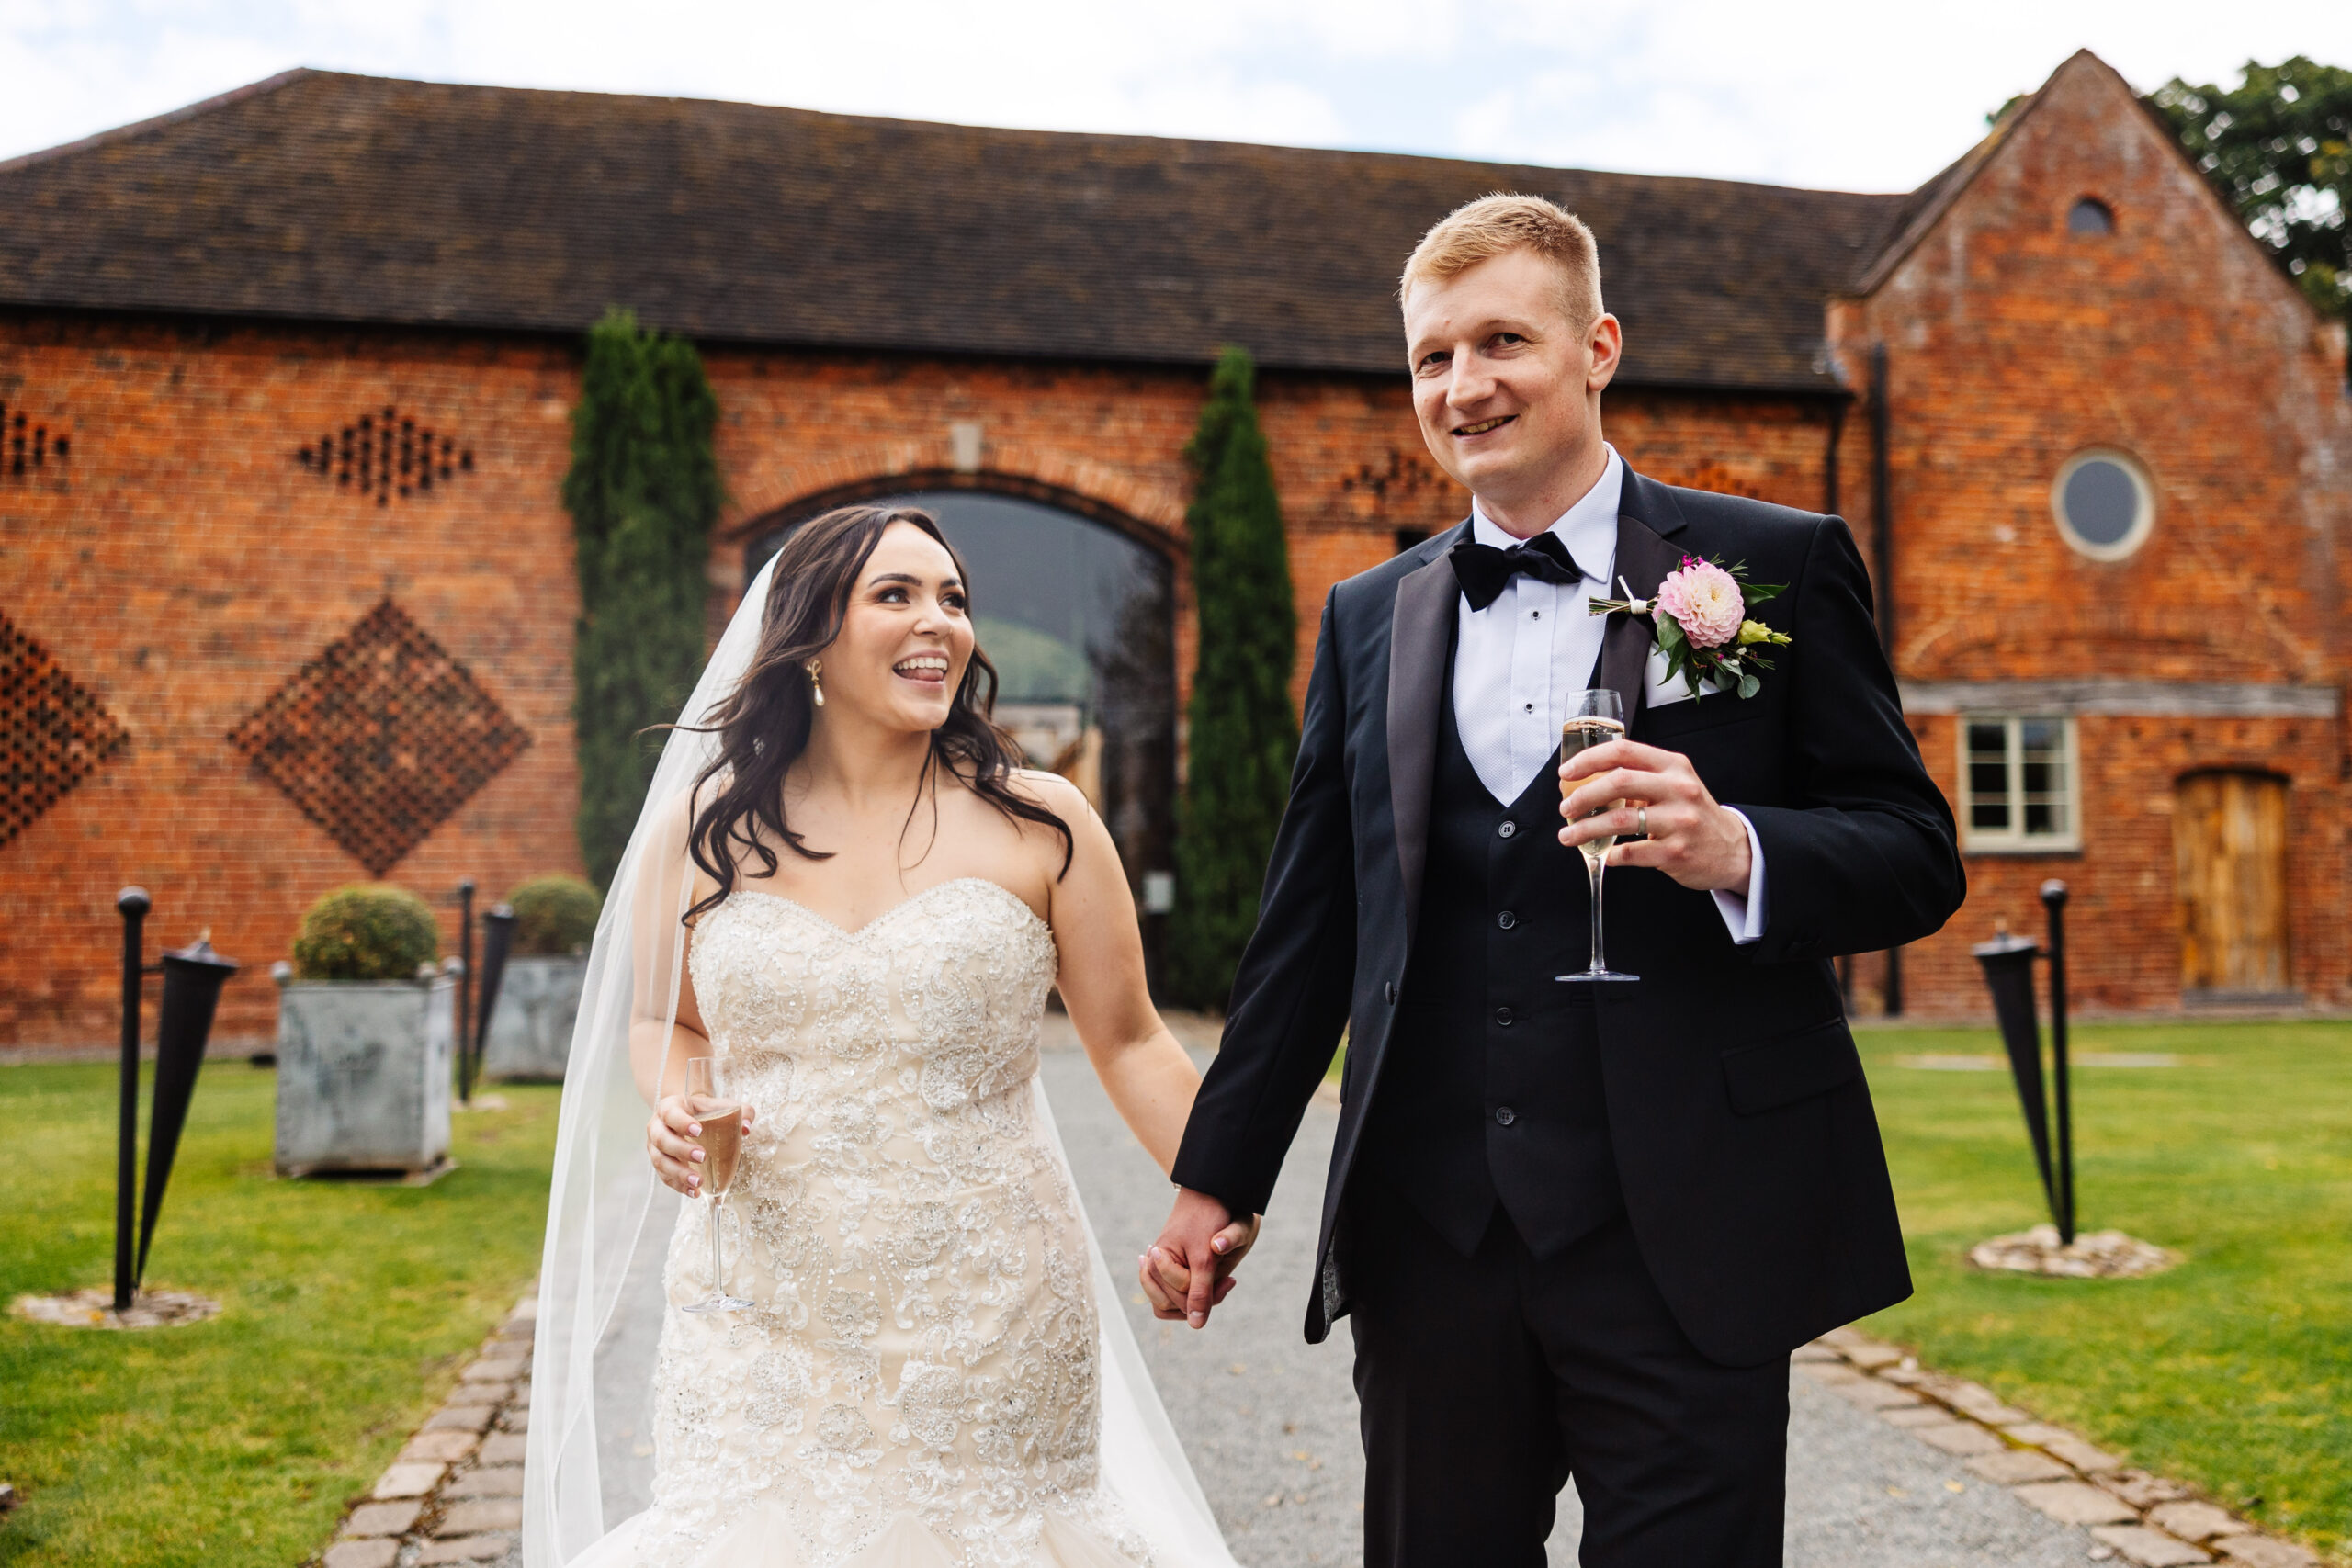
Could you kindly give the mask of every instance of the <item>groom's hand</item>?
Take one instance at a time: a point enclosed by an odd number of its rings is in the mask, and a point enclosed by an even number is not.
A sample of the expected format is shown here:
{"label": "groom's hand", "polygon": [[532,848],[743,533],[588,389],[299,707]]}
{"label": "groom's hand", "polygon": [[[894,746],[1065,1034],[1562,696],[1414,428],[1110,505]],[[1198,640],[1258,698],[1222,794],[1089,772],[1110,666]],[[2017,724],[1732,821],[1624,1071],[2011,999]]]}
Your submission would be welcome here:
{"label": "groom's hand", "polygon": [[1558,769],[1566,794],[1560,809],[1567,824],[1559,834],[1561,844],[1571,847],[1601,836],[1634,837],[1646,829],[1647,838],[1618,845],[1609,857],[1609,863],[1658,868],[1684,886],[1699,890],[1746,889],[1750,878],[1750,841],[1740,818],[1716,802],[1684,755],[1629,740],[1617,740],[1586,750]]}
{"label": "groom's hand", "polygon": [[1213,1306],[1221,1303],[1236,1285],[1230,1272],[1255,1242],[1259,1222],[1256,1217],[1238,1221],[1224,1204],[1204,1193],[1182,1188],[1160,1238],[1138,1259],[1138,1278],[1158,1319],[1188,1321],[1194,1328],[1204,1327]]}

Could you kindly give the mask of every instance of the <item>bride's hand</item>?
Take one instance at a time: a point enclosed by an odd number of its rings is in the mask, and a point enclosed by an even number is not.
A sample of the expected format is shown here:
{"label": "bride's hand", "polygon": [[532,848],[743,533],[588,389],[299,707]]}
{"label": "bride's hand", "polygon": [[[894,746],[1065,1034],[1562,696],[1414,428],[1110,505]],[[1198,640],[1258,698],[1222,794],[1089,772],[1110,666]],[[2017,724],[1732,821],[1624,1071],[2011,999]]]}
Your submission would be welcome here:
{"label": "bride's hand", "polygon": [[1205,1325],[1210,1310],[1224,1302],[1237,1284],[1231,1272],[1254,1245],[1263,1218],[1256,1214],[1236,1220],[1221,1203],[1204,1194],[1182,1189],[1163,1235],[1138,1260],[1138,1278],[1158,1319],[1190,1322],[1195,1329]]}
{"label": "bride's hand", "polygon": [[[683,1095],[673,1094],[662,1098],[647,1124],[647,1144],[650,1160],[659,1180],[686,1197],[698,1196],[701,1178],[698,1167],[706,1156],[702,1148],[691,1140],[701,1136],[700,1122],[687,1111]],[[757,1114],[755,1107],[746,1104],[742,1117],[743,1131],[748,1134]]]}

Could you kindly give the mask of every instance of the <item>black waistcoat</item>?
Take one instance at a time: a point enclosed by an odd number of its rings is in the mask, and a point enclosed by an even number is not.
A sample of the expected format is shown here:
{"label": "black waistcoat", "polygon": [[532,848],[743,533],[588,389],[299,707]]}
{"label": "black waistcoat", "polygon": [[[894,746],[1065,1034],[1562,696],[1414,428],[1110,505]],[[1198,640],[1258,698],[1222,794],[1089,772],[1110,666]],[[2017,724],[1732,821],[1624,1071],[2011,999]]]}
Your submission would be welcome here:
{"label": "black waistcoat", "polygon": [[1586,968],[1589,946],[1588,874],[1581,854],[1558,843],[1557,774],[1547,764],[1508,808],[1498,805],[1474,771],[1455,728],[1450,668],[1442,703],[1422,902],[1396,1020],[1367,1120],[1366,1168],[1408,1200],[1464,1256],[1476,1251],[1498,1201],[1535,1256],[1549,1256],[1617,1213],[1621,1201],[1606,1113],[1589,985],[1555,982],[1555,976]]}

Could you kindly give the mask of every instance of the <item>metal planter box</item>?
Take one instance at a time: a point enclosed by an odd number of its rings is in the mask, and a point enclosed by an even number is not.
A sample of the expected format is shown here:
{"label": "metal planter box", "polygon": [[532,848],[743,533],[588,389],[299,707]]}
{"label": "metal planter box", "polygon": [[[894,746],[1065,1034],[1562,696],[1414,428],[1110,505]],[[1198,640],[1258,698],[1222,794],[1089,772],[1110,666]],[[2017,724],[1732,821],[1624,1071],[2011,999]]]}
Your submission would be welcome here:
{"label": "metal planter box", "polygon": [[325,1171],[432,1171],[445,1164],[449,1148],[455,979],[446,974],[426,981],[282,983],[277,1038],[276,1168],[281,1175],[299,1176]]}
{"label": "metal planter box", "polygon": [[589,961],[585,955],[517,956],[507,960],[487,1036],[483,1071],[490,1077],[515,1081],[562,1081]]}

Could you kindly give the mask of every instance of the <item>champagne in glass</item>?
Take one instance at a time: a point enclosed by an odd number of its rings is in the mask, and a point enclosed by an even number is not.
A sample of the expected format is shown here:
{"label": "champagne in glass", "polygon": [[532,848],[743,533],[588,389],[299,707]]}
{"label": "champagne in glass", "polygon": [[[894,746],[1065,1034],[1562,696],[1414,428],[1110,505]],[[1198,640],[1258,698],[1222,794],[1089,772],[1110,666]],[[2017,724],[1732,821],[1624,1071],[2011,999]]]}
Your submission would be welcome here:
{"label": "champagne in glass", "polygon": [[[1565,766],[1584,750],[1623,738],[1626,728],[1621,720],[1596,715],[1572,715],[1563,725],[1560,763]],[[1600,863],[1615,841],[1615,835],[1606,835],[1584,840],[1577,846],[1589,863]],[[1564,798],[1575,786],[1563,781]],[[1621,800],[1600,809],[1605,810],[1624,805]],[[1617,694],[1609,691],[1606,695],[1616,698]]]}
{"label": "champagne in glass", "polygon": [[756,1303],[727,1293],[720,1238],[720,1213],[739,1160],[742,1130],[743,1104],[732,1065],[718,1057],[699,1056],[688,1058],[685,1107],[701,1129],[697,1141],[706,1157],[699,1167],[707,1211],[712,1266],[710,1296],[682,1308],[688,1313],[708,1313],[748,1309]]}
{"label": "champagne in glass", "polygon": [[[1582,691],[1571,696],[1563,729],[1560,761],[1564,767],[1585,750],[1624,738],[1626,728],[1621,696],[1612,688]],[[1603,953],[1602,925],[1602,886],[1609,853],[1616,836],[1605,835],[1581,842],[1578,847],[1584,857],[1590,885],[1590,959],[1587,971],[1555,976],[1559,981],[1630,981],[1638,977],[1608,969]],[[1589,818],[1630,804],[1619,799],[1587,814]],[[1561,781],[1564,800],[1581,782]]]}

